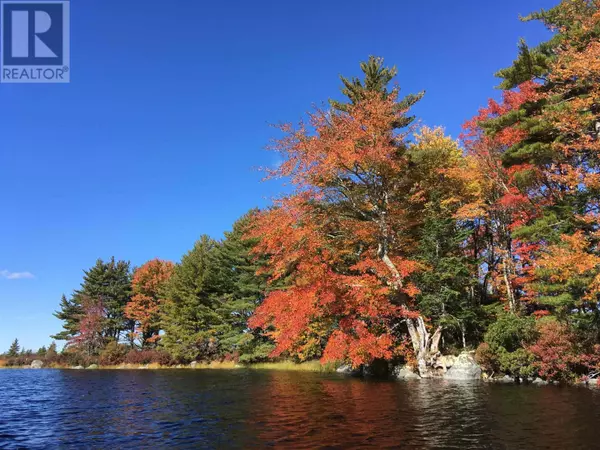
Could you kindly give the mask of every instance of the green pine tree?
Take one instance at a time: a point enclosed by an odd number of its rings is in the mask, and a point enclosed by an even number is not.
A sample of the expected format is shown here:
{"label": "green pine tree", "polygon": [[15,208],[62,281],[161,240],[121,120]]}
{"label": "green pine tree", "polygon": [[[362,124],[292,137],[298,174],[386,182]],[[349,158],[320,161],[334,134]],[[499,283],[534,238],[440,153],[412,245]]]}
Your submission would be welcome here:
{"label": "green pine tree", "polygon": [[481,321],[483,314],[476,295],[477,279],[472,275],[477,264],[464,252],[464,243],[471,232],[469,228],[458,226],[457,221],[443,213],[440,209],[436,208],[432,211],[429,211],[422,227],[417,259],[427,268],[415,276],[421,292],[417,295],[416,300],[419,309],[423,314],[444,327],[444,337],[446,344],[452,341],[456,346],[461,347],[477,343],[483,332]]}
{"label": "green pine tree", "polygon": [[211,259],[212,275],[211,281],[213,294],[217,307],[217,311],[226,325],[219,341],[221,352],[226,353],[238,353],[241,361],[252,361],[266,358],[273,348],[272,342],[258,331],[248,329],[247,322],[257,306],[262,302],[267,288],[267,275],[257,275],[258,268],[265,263],[264,258],[257,259],[251,252],[258,240],[245,238],[245,234],[255,212],[251,211],[234,223],[232,231],[225,233],[225,239],[216,247]]}
{"label": "green pine tree", "polygon": [[51,336],[52,339],[61,340],[69,340],[76,335],[79,329],[79,322],[82,312],[82,308],[79,295],[75,295],[69,300],[63,293],[59,307],[59,310],[54,312],[53,315],[60,320],[63,321],[63,331]]}
{"label": "green pine tree", "polygon": [[131,339],[134,323],[124,317],[124,307],[129,302],[131,295],[131,276],[130,263],[125,261],[116,261],[113,256],[107,263],[99,258],[93,267],[84,271],[83,281],[79,289],[74,291],[70,299],[63,295],[58,310],[53,315],[63,321],[63,331],[51,336],[52,339],[61,340],[70,340],[79,333],[80,320],[83,314],[82,302],[84,298],[92,299],[101,301],[105,309],[106,316],[103,325],[103,337],[107,339],[119,340],[126,331],[126,337]]}
{"label": "green pine tree", "polygon": [[[368,60],[359,64],[364,76],[363,80],[356,77],[349,79],[343,76],[340,76],[343,86],[341,90],[342,94],[346,96],[350,102],[346,103],[335,100],[330,100],[330,103],[333,108],[340,111],[347,111],[349,106],[357,103],[366,98],[369,93],[380,93],[383,98],[387,98],[390,94],[398,95],[400,88],[396,86],[389,90],[388,86],[391,81],[397,74],[397,67],[386,67],[384,64],[384,59],[380,57],[369,56]],[[396,104],[397,111],[407,110],[420,100],[424,96],[425,92],[423,91],[416,94],[410,94]],[[414,121],[415,116],[408,116],[403,118],[393,125],[396,128],[404,128]]]}
{"label": "green pine tree", "polygon": [[209,360],[218,354],[218,338],[227,328],[224,318],[216,311],[217,303],[211,290],[210,279],[212,253],[215,249],[216,242],[207,236],[202,236],[196,243],[193,249],[182,257],[181,263],[176,266],[172,277],[165,287],[165,300],[163,304],[162,318],[163,328],[165,333],[161,341],[165,349],[178,361],[187,362],[200,359]]}
{"label": "green pine tree", "polygon": [[129,301],[132,294],[131,285],[131,276],[130,263],[125,261],[116,261],[113,256],[108,262],[98,259],[95,265],[84,273],[84,279],[80,289],[75,292],[74,296],[100,300],[105,310],[106,316],[103,327],[103,336],[108,339],[119,340],[123,332],[127,333],[126,337],[130,337],[134,324],[124,317],[124,307]]}
{"label": "green pine tree", "polygon": [[11,357],[15,357],[19,355],[20,351],[20,346],[18,340],[19,339],[15,339],[11,345],[7,353],[7,356]]}

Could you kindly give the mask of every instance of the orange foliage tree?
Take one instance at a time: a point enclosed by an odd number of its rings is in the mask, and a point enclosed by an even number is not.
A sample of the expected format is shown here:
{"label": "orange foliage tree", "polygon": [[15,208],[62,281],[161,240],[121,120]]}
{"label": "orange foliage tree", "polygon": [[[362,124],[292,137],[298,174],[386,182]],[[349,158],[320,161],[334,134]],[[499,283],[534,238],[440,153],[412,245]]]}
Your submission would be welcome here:
{"label": "orange foliage tree", "polygon": [[135,270],[132,281],[132,285],[133,295],[130,302],[125,306],[125,316],[130,319],[136,322],[135,333],[143,348],[149,345],[153,345],[159,340],[160,322],[161,296],[162,288],[172,275],[174,266],[172,262],[155,259],[145,263],[145,264]]}
{"label": "orange foliage tree", "polygon": [[285,278],[287,288],[272,290],[250,320],[250,326],[266,329],[277,343],[272,357],[285,353],[299,354],[308,334],[317,329],[324,345],[323,361],[348,359],[356,366],[378,358],[390,359],[400,342],[401,333],[408,331],[420,370],[424,375],[437,354],[442,328],[432,329],[415,309],[414,298],[418,291],[410,276],[422,267],[413,257],[417,243],[417,231],[421,220],[422,204],[414,182],[407,152],[409,130],[398,131],[398,124],[408,125],[407,114],[411,101],[397,101],[397,88],[388,93],[379,83],[378,89],[361,88],[360,95],[350,95],[351,103],[329,110],[316,109],[297,129],[289,125],[280,126],[285,135],[272,147],[283,156],[284,162],[269,175],[289,178],[296,188],[293,194],[281,199],[270,209],[256,215],[251,235],[260,240],[254,251],[269,256],[268,269],[273,281]]}

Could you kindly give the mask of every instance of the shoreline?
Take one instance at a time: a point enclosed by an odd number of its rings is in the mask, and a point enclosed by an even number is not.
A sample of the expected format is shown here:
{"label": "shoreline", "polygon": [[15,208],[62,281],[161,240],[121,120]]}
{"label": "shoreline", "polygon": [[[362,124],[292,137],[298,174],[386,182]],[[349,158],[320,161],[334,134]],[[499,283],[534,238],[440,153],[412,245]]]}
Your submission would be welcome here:
{"label": "shoreline", "polygon": [[317,361],[312,361],[301,363],[285,362],[273,362],[246,364],[231,362],[194,363],[183,365],[163,365],[155,363],[145,364],[93,365],[88,367],[78,366],[71,366],[51,364],[40,368],[33,368],[30,366],[0,366],[0,370],[5,369],[15,369],[38,370],[45,369],[68,370],[244,370],[242,369],[257,370],[288,371],[322,373],[336,373],[337,366],[333,364],[327,364],[323,365]]}
{"label": "shoreline", "polygon": [[561,383],[550,381],[537,382],[533,380],[517,380],[508,376],[490,378],[484,375],[480,379],[464,380],[454,380],[435,377],[427,378],[403,379],[392,376],[386,377],[358,376],[338,371],[338,365],[332,364],[323,365],[318,361],[310,361],[302,363],[284,362],[273,362],[246,364],[230,362],[194,363],[183,365],[162,365],[154,363],[148,364],[93,365],[89,367],[56,365],[51,365],[40,368],[35,368],[28,366],[0,366],[0,370],[71,370],[75,371],[132,370],[159,370],[163,371],[174,370],[228,370],[284,371],[293,372],[302,372],[332,374],[336,373],[345,378],[386,379],[393,381],[417,382],[424,381],[464,382],[501,385],[526,386],[541,387],[545,386],[564,387],[582,387],[592,389],[600,389],[600,379],[592,379],[587,381],[578,381],[570,383]]}

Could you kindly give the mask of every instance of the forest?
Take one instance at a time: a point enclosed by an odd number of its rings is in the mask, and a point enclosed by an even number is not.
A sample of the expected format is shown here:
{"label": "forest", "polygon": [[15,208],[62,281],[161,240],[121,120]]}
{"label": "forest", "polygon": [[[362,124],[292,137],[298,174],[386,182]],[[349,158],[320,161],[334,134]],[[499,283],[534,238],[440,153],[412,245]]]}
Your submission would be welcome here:
{"label": "forest", "polygon": [[[188,364],[194,361],[234,361],[241,364],[280,360],[349,364],[358,369],[378,361],[409,365],[422,377],[436,376],[440,357],[471,350],[486,374],[506,374],[516,378],[533,377],[564,383],[596,378],[600,370],[600,0],[565,0],[552,9],[531,14],[523,21],[542,21],[553,37],[534,48],[521,41],[513,64],[497,73],[501,95],[465,120],[461,136],[455,141],[442,128],[424,127],[410,111],[425,93],[402,94],[395,80],[397,69],[372,56],[360,64],[361,77],[341,78],[343,99],[312,109],[301,123],[280,125],[281,137],[273,140],[268,149],[281,155],[283,163],[267,173],[267,178],[284,179],[294,188],[267,208],[246,212],[219,241],[203,235],[177,263],[155,259],[133,268],[128,261],[101,260],[85,271],[81,287],[61,299],[55,316],[63,322],[63,329],[51,338],[65,342],[64,350],[39,349],[48,361],[67,365]],[[28,355],[15,342],[7,354],[16,364]]]}

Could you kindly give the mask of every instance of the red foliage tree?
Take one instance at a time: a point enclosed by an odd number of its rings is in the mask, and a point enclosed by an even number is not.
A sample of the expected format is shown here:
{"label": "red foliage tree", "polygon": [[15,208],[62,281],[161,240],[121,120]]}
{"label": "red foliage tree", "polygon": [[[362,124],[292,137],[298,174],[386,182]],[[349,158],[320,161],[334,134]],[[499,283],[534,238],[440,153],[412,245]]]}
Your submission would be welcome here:
{"label": "red foliage tree", "polygon": [[418,357],[424,364],[429,355],[436,353],[441,330],[431,335],[417,312],[411,311],[412,298],[418,291],[408,278],[420,267],[410,256],[415,247],[414,228],[419,221],[418,211],[411,199],[410,171],[405,153],[407,135],[394,132],[394,124],[403,120],[405,111],[398,111],[395,94],[386,98],[373,94],[348,107],[344,112],[318,110],[310,115],[310,122],[295,129],[288,125],[281,127],[287,135],[273,146],[284,156],[284,162],[271,176],[289,177],[297,188],[295,193],[277,202],[274,208],[257,214],[251,235],[261,240],[254,251],[270,256],[268,268],[274,281],[285,277],[288,288],[272,290],[250,321],[250,326],[269,329],[277,345],[272,356],[297,352],[303,338],[315,321],[325,325],[323,336],[326,345],[323,360],[347,358],[355,365],[370,362],[373,358],[390,358],[398,339],[396,328],[406,321]]}
{"label": "red foliage tree", "polygon": [[[454,176],[475,180],[481,185],[470,198],[465,198],[466,202],[457,213],[457,218],[474,220],[477,227],[472,239],[478,241],[472,246],[480,252],[478,256],[484,258],[487,275],[485,281],[508,303],[508,309],[516,313],[519,309],[520,301],[530,299],[530,294],[526,289],[533,276],[533,259],[538,246],[538,242],[528,242],[513,238],[513,231],[518,227],[528,222],[539,213],[539,206],[544,203],[543,199],[532,200],[533,193],[521,191],[518,179],[526,174],[529,180],[539,179],[541,174],[535,167],[526,164],[508,169],[503,166],[502,157],[505,151],[522,140],[526,133],[516,124],[502,128],[498,133],[492,133],[484,129],[486,124],[514,111],[526,102],[535,101],[538,97],[537,88],[540,86],[533,82],[525,82],[515,90],[504,91],[502,101],[490,100],[487,107],[480,109],[479,114],[464,124],[464,133],[460,136],[467,151],[470,170],[454,172]],[[533,181],[530,186],[536,185]]]}
{"label": "red foliage tree", "polygon": [[106,318],[106,312],[101,300],[95,299],[88,297],[84,297],[81,302],[82,306],[82,314],[79,321],[79,332],[72,338],[68,341],[68,345],[84,351],[89,355],[95,355],[103,348],[106,342],[103,335],[104,325]]}
{"label": "red foliage tree", "polygon": [[569,330],[567,326],[556,321],[552,320],[541,324],[538,328],[540,335],[535,344],[529,347],[529,351],[536,357],[535,365],[540,376],[549,380],[563,382],[570,381],[574,376],[576,366],[580,365],[584,362],[576,346],[576,341],[575,337]]}

